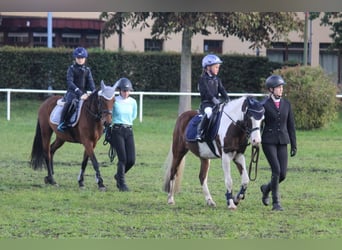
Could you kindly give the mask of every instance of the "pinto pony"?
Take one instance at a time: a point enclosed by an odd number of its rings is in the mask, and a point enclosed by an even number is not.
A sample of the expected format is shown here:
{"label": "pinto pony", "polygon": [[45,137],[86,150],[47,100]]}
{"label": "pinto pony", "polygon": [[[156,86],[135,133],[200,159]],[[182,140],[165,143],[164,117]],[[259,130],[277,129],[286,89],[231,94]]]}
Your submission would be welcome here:
{"label": "pinto pony", "polygon": [[[202,187],[206,202],[210,206],[216,207],[216,205],[209,191],[207,181],[208,173],[210,166],[210,159],[221,158],[222,166],[224,174],[224,180],[227,191],[226,194],[227,205],[229,209],[234,210],[241,199],[244,199],[246,189],[249,182],[244,153],[249,142],[254,146],[258,147],[261,142],[260,126],[264,116],[264,108],[258,101],[248,96],[244,96],[224,104],[220,104],[221,115],[219,118],[219,125],[216,136],[214,136],[212,141],[205,141],[201,142],[188,140],[186,134],[187,128],[190,122],[199,112],[193,110],[182,113],[177,119],[173,133],[173,138],[172,147],[166,162],[166,170],[164,184],[164,189],[168,194],[167,204],[175,204],[174,195],[179,190],[185,163],[185,156],[189,150],[200,159],[201,164],[200,167],[199,180]],[[231,174],[231,167],[230,162],[233,160],[238,169],[241,177],[241,189],[237,195],[233,198],[233,186]],[[211,143],[212,147],[208,147],[208,143]]]}
{"label": "pinto pony", "polygon": [[[45,100],[41,105],[38,112],[38,119],[36,127],[36,131],[32,148],[30,165],[35,170],[42,169],[45,165],[48,175],[44,178],[45,184],[58,185],[53,177],[54,173],[53,158],[55,153],[65,142],[78,143],[83,144],[84,148],[83,160],[81,166],[81,170],[78,179],[79,186],[84,188],[84,174],[89,157],[92,163],[95,173],[96,181],[100,190],[106,190],[105,186],[99,170],[99,165],[94,152],[95,146],[102,135],[104,130],[104,126],[111,124],[113,104],[115,100],[115,87],[107,86],[101,81],[101,87],[89,95],[84,101],[79,114],[79,120],[77,124],[64,132],[57,131],[57,124],[52,123],[50,116],[57,103],[61,96],[52,96]],[[53,133],[57,134],[55,139],[50,145],[50,141]]]}

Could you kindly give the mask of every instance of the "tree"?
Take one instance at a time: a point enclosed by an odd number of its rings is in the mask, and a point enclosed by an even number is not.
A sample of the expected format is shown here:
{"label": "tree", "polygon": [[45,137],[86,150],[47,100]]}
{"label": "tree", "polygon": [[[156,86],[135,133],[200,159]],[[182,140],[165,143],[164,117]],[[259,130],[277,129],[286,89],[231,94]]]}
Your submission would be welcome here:
{"label": "tree", "polygon": [[[134,28],[140,26],[141,29],[151,26],[151,36],[154,38],[161,38],[168,39],[170,34],[182,32],[182,36],[180,90],[182,92],[191,92],[191,40],[194,35],[199,34],[208,36],[213,32],[221,34],[226,37],[231,36],[236,36],[242,41],[246,41],[251,42],[251,48],[260,48],[263,46],[268,46],[270,42],[282,38],[286,38],[290,31],[301,31],[304,23],[298,18],[295,12],[252,12],[248,13],[236,12],[137,12],[125,13],[123,18],[123,13],[113,13],[103,12],[99,17],[106,21],[103,34],[108,37],[119,30],[120,25],[124,27],[129,24]],[[181,96],[179,104],[179,114],[191,108],[191,96]]]}
{"label": "tree", "polygon": [[[330,30],[333,32],[330,35],[333,41],[330,48],[333,49],[337,49],[340,53],[342,50],[342,12],[325,12],[320,19],[321,23],[319,24],[325,26],[330,26]],[[310,19],[313,20],[320,17],[320,12],[311,12],[310,15]]]}

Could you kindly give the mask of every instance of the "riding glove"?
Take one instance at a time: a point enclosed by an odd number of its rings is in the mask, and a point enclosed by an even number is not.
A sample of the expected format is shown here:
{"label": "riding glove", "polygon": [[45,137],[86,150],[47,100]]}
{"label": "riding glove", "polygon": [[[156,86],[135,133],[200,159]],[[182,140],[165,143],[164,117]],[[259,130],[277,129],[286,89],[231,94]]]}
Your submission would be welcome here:
{"label": "riding glove", "polygon": [[291,149],[290,156],[293,157],[295,156],[297,151],[296,147],[291,147]]}

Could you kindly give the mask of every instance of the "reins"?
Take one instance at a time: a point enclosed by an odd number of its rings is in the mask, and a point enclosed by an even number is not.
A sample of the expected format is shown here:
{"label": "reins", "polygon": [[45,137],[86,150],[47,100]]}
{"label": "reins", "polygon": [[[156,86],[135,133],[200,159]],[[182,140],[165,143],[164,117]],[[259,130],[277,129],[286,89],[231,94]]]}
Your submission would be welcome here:
{"label": "reins", "polygon": [[[257,177],[257,170],[258,166],[259,154],[260,151],[258,146],[256,146],[252,145],[251,154],[251,160],[249,166],[248,174],[251,181],[255,181]],[[247,146],[249,145],[248,141],[253,131],[259,130],[261,128],[257,127],[251,129],[247,127],[241,126],[240,123],[236,122],[231,116],[222,109],[222,111],[232,122],[235,126],[239,127],[242,131],[246,133],[246,136]],[[254,176],[252,179],[251,176],[251,175],[253,167],[254,165]]]}
{"label": "reins", "polygon": [[[255,181],[257,177],[257,172],[259,156],[259,147],[253,145],[252,147],[251,154],[251,161],[250,161],[248,174],[251,181]],[[253,163],[255,168],[254,173],[254,178],[251,178],[251,174],[253,166]]]}

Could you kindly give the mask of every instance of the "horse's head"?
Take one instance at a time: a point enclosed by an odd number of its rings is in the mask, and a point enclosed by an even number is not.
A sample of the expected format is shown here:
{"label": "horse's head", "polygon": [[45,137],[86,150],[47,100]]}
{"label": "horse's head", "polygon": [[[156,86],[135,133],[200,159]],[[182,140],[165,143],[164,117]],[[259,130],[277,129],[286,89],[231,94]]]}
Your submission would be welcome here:
{"label": "horse's head", "polygon": [[261,124],[264,118],[264,113],[265,111],[263,106],[260,102],[255,99],[251,97],[247,97],[246,100],[246,105],[245,120],[246,118],[248,123],[247,130],[247,135],[249,138],[253,146],[258,146],[261,142],[261,134],[260,130]]}
{"label": "horse's head", "polygon": [[115,99],[115,90],[116,89],[111,86],[106,86],[102,80],[101,83],[101,88],[97,93],[99,101],[98,100],[99,118],[100,118],[103,125],[106,126],[110,125],[112,121],[112,112],[113,106]]}

